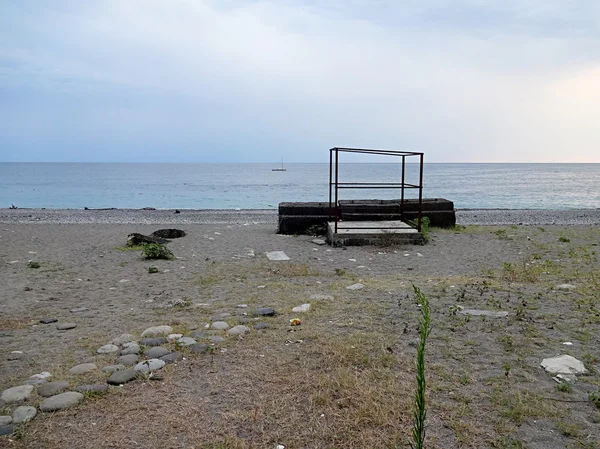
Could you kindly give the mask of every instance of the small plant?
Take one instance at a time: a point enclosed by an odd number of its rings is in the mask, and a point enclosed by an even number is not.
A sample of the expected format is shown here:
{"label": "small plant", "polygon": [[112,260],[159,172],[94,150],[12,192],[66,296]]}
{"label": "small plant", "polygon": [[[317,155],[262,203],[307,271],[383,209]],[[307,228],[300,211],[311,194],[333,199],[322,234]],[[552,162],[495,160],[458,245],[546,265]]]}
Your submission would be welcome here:
{"label": "small plant", "polygon": [[541,232],[545,232],[546,231],[545,228],[541,227],[538,227],[538,230]]}
{"label": "small plant", "polygon": [[588,394],[588,398],[596,407],[600,409],[600,390],[596,390],[596,391],[591,392]]}
{"label": "small plant", "polygon": [[572,393],[573,390],[571,384],[567,382],[561,382],[557,385],[557,389],[559,392],[568,393]]}
{"label": "small plant", "polygon": [[158,273],[159,271],[159,269],[158,268],[154,266],[150,266],[148,269],[148,273],[154,274],[152,273]]}
{"label": "small plant", "polygon": [[346,270],[337,268],[335,270],[335,274],[338,276],[342,276],[346,275]]}
{"label": "small plant", "polygon": [[566,237],[561,236],[558,240],[559,240],[559,242],[565,243],[569,243],[570,241],[570,239]]}
{"label": "small plant", "polygon": [[426,243],[430,240],[430,221],[429,217],[424,216],[426,217],[422,217],[421,222],[421,233]]}
{"label": "small plant", "polygon": [[142,253],[146,259],[165,259],[169,260],[174,258],[173,254],[165,245],[156,243],[152,243],[145,246]]}
{"label": "small plant", "polygon": [[417,373],[416,377],[417,383],[417,388],[415,398],[414,420],[412,434],[412,441],[410,445],[412,449],[423,449],[425,437],[426,405],[426,388],[425,365],[425,351],[427,339],[431,331],[430,318],[430,310],[428,301],[425,295],[421,292],[419,288],[413,285],[413,287],[421,311],[420,334],[420,338],[417,353]]}
{"label": "small plant", "polygon": [[503,365],[505,377],[508,378],[510,373],[511,367],[509,363],[506,363]]}
{"label": "small plant", "polygon": [[41,267],[39,266],[41,266],[39,262],[33,261],[29,261],[27,265],[28,268],[36,269]]}

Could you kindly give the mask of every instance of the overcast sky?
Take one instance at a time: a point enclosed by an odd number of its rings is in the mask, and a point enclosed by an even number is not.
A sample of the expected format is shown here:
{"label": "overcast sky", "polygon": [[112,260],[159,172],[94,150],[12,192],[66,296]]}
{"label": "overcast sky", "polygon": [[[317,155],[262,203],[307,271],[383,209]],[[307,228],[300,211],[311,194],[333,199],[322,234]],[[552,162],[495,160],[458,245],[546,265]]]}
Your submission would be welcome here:
{"label": "overcast sky", "polygon": [[213,0],[63,0],[0,0],[0,161],[77,161],[272,162],[283,158],[289,162],[328,162],[328,147],[343,146],[424,151],[428,162],[600,162],[600,0]]}

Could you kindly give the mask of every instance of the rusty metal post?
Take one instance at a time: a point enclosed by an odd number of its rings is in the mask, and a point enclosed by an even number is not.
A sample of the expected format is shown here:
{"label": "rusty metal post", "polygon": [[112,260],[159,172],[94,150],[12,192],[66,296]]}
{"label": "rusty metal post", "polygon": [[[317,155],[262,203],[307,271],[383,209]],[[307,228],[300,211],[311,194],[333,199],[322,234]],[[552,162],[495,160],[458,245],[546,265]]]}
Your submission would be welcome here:
{"label": "rusty metal post", "polygon": [[401,196],[400,209],[401,219],[403,222],[404,218],[404,213],[403,215],[404,209],[404,194],[405,174],[405,156],[402,156],[402,177],[401,184],[402,182],[401,191]]}
{"label": "rusty metal post", "polygon": [[338,192],[339,170],[339,152],[337,146],[335,149],[336,154],[335,155],[335,233],[339,232],[338,231],[339,208],[338,199]]}
{"label": "rusty metal post", "polygon": [[419,191],[419,196],[418,215],[418,219],[417,228],[418,232],[421,232],[422,224],[422,205],[423,183],[423,164],[424,156],[421,152],[420,157],[420,168]]}
{"label": "rusty metal post", "polygon": [[332,168],[333,158],[332,160],[333,153],[333,149],[330,149],[329,164],[329,210],[328,223],[331,222],[332,214],[332,174],[333,166]]}

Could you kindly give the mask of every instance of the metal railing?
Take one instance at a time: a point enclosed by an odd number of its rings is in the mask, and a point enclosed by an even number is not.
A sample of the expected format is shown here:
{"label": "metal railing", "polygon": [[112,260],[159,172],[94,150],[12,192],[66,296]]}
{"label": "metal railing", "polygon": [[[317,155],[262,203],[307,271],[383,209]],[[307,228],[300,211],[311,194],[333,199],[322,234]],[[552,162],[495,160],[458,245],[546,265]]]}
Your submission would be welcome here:
{"label": "metal railing", "polygon": [[[401,220],[420,232],[422,223],[423,166],[424,153],[416,152],[409,152],[388,150],[347,148],[335,147],[330,149],[329,188],[329,221],[335,219],[335,228],[334,230],[337,234],[340,218],[339,189],[400,189],[400,194],[399,211]],[[389,156],[393,156],[401,158],[401,182],[339,182],[339,153],[356,153]],[[417,222],[404,219],[405,189],[418,189],[418,211]],[[419,159],[419,185],[405,182],[406,176],[406,159],[410,157],[414,157]],[[377,227],[352,227],[344,226],[344,229],[404,229],[400,227],[379,226]]]}

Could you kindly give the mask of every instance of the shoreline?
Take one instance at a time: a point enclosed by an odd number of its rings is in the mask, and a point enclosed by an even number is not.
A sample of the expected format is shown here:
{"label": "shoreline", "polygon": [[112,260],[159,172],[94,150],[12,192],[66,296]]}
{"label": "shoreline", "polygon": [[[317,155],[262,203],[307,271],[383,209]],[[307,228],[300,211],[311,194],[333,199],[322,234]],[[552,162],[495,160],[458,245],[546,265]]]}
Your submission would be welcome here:
{"label": "shoreline", "polygon": [[[178,214],[175,209],[66,209],[19,209],[0,208],[0,224],[29,223],[86,224],[171,224],[175,225],[194,224],[277,224],[278,209],[243,209],[239,210],[227,209],[180,209]],[[457,225],[558,225],[562,226],[579,225],[600,225],[600,209],[562,209],[558,210],[544,209],[456,209]]]}

